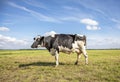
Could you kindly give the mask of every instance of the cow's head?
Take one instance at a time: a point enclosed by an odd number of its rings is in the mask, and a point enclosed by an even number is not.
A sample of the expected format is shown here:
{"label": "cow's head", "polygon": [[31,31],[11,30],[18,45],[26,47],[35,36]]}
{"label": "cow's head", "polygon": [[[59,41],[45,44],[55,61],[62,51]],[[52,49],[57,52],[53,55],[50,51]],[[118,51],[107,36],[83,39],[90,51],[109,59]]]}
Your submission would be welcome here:
{"label": "cow's head", "polygon": [[44,47],[44,36],[38,36],[34,38],[34,41],[32,45],[31,44],[31,48],[38,48],[38,46]]}

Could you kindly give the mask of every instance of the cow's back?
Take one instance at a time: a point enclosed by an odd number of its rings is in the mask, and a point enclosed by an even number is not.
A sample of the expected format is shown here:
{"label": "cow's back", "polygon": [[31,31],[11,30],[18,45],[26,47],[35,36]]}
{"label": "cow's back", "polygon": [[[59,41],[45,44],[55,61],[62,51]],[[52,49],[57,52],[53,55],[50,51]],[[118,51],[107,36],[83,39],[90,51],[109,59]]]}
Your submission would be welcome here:
{"label": "cow's back", "polygon": [[72,44],[74,41],[73,37],[69,35],[63,34],[58,34],[60,35],[56,35],[53,45],[54,48],[59,48],[57,47],[61,46],[71,49],[72,48]]}

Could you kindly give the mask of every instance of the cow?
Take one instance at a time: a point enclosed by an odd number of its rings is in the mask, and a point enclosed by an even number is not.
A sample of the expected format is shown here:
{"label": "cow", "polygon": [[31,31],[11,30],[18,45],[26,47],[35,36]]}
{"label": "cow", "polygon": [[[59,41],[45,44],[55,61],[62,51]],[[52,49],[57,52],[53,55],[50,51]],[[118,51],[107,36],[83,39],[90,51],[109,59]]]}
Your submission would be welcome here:
{"label": "cow", "polygon": [[86,37],[85,35],[71,34],[53,34],[55,35],[45,36],[40,36],[40,35],[34,38],[34,41],[32,45],[31,44],[31,48],[38,48],[38,46],[44,47],[49,51],[51,55],[55,56],[56,66],[56,68],[59,64],[58,60],[59,58],[59,52],[63,52],[69,54],[73,52],[76,52],[77,54],[77,59],[75,63],[75,65],[77,65],[80,57],[81,57],[81,53],[84,55],[85,59],[85,64],[88,64],[88,57],[86,49]]}

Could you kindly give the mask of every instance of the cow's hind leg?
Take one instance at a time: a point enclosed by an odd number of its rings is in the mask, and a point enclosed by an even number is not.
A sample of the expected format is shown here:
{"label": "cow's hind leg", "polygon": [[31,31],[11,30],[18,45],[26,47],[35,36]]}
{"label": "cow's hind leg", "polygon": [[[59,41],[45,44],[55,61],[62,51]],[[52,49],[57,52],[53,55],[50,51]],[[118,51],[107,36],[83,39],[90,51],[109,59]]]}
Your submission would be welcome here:
{"label": "cow's hind leg", "polygon": [[75,65],[77,65],[81,56],[81,53],[77,53],[77,59],[75,63]]}
{"label": "cow's hind leg", "polygon": [[87,52],[85,48],[85,46],[82,50],[82,52],[85,58],[85,64],[88,64],[88,57]]}

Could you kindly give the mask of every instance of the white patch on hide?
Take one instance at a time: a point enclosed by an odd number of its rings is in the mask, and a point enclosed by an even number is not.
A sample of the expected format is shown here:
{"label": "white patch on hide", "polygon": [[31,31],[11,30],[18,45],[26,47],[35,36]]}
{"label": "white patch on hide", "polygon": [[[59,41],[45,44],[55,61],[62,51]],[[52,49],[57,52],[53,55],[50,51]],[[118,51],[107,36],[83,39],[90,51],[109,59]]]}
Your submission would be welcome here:
{"label": "white patch on hide", "polygon": [[37,37],[36,35],[36,39],[40,38],[42,37],[38,35]]}
{"label": "white patch on hide", "polygon": [[78,48],[79,48],[78,45],[77,41],[76,41],[73,43],[72,44],[73,49]]}
{"label": "white patch on hide", "polygon": [[77,44],[79,48],[83,48],[85,43],[84,41],[77,41]]}
{"label": "white patch on hide", "polygon": [[60,52],[63,52],[69,54],[73,51],[72,50],[66,47],[60,46],[58,46]]}
{"label": "white patch on hide", "polygon": [[84,47],[84,42],[82,41],[74,41],[76,42],[72,43],[72,52],[82,53],[81,52],[81,48],[82,50],[85,46]]}
{"label": "white patch on hide", "polygon": [[41,45],[38,45],[37,48],[41,47]]}
{"label": "white patch on hide", "polygon": [[34,40],[36,41],[39,37],[40,38],[42,37],[38,35],[39,36],[36,36]]}

